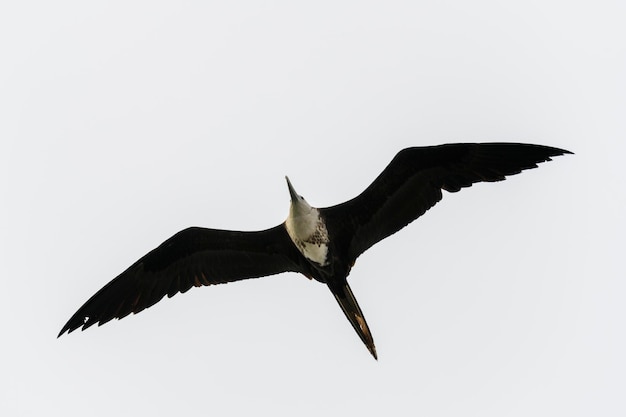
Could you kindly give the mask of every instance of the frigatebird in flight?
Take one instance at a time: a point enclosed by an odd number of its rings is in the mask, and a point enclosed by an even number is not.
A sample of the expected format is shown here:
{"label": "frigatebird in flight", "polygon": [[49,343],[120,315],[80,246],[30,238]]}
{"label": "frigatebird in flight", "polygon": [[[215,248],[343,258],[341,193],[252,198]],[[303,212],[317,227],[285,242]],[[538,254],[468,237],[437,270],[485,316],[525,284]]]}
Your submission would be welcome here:
{"label": "frigatebird in flight", "polygon": [[374,342],[363,314],[347,282],[348,275],[357,258],[370,247],[406,226],[442,199],[442,191],[455,192],[474,183],[500,181],[523,170],[537,167],[537,163],[550,161],[551,157],[572,153],[566,150],[538,145],[510,143],[468,143],[408,148],[399,152],[371,185],[355,198],[332,207],[316,208],[309,205],[286,178],[291,200],[288,216],[284,223],[264,231],[233,231],[192,227],[181,231],[141,258],[91,297],[69,320],[58,334],[70,333],[81,326],[83,330],[97,323],[101,325],[115,318],[120,319],[132,313],[138,313],[160,301],[165,295],[171,297],[179,292],[184,293],[194,286],[199,287],[288,272],[297,272],[327,285],[347,318],[372,355],[377,358]]}

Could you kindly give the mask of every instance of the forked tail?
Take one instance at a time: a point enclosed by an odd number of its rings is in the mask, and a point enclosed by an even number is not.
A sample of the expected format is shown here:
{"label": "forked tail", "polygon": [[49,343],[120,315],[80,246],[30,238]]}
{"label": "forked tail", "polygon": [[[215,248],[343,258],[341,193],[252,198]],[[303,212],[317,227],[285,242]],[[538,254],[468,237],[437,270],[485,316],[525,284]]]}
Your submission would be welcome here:
{"label": "forked tail", "polygon": [[377,359],[377,354],[372,335],[361,310],[348,284],[344,283],[343,285],[335,285],[329,284],[329,288],[335,297],[342,310],[365,345],[374,358]]}

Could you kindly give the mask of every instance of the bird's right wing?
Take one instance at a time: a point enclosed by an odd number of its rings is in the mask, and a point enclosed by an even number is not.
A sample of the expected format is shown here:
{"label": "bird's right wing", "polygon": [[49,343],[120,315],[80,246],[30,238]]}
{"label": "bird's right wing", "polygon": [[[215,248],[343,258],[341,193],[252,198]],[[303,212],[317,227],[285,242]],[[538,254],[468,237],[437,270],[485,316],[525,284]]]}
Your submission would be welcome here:
{"label": "bird's right wing", "polygon": [[523,170],[537,167],[537,163],[549,161],[550,157],[571,153],[561,149],[538,145],[510,143],[468,143],[466,144],[449,144],[437,146],[408,148],[399,152],[385,169],[366,190],[353,199],[341,204],[323,209],[322,212],[328,223],[332,223],[337,233],[331,238],[336,240],[339,246],[348,248],[350,261],[354,262],[359,255],[377,242],[396,232],[423,214],[442,198],[442,189],[451,192],[456,192],[477,182],[485,181],[489,182],[505,180],[505,176],[516,174]]}
{"label": "bird's right wing", "polygon": [[255,232],[244,232],[198,228],[188,228],[176,234],[152,251],[147,254],[106,285],[86,302],[70,319],[60,332],[59,337],[65,332],[71,332],[81,326],[83,330],[97,323],[101,325],[115,318],[121,319],[131,313],[137,313],[155,304],[165,296],[171,297],[179,292],[184,293],[194,286],[210,285],[275,274],[288,271],[302,272],[300,265],[301,256],[291,241],[283,224],[267,230]]}

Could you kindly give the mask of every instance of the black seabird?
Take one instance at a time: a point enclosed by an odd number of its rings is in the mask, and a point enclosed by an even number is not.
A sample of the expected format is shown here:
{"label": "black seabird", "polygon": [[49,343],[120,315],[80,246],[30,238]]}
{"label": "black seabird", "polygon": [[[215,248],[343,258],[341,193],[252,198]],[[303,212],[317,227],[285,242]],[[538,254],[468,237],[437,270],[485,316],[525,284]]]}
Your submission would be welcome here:
{"label": "black seabird", "polygon": [[327,285],[355,330],[372,355],[377,358],[373,338],[360,308],[347,282],[347,277],[358,256],[379,241],[393,234],[423,214],[442,198],[442,191],[455,192],[474,183],[500,181],[523,170],[537,167],[537,163],[549,161],[551,157],[572,153],[566,150],[539,145],[508,143],[476,143],[407,148],[400,151],[368,188],[355,198],[335,206],[317,209],[311,206],[297,193],[286,177],[292,202],[286,222],[267,230],[250,232],[221,230],[193,227],[181,231],[144,256],[97,292],[73,315],[61,330],[58,336],[81,327],[85,329],[97,323],[101,325],[115,318],[120,319],[132,313],[137,313],[155,304],[164,297],[186,292],[192,287],[217,284],[287,272],[297,272]]}

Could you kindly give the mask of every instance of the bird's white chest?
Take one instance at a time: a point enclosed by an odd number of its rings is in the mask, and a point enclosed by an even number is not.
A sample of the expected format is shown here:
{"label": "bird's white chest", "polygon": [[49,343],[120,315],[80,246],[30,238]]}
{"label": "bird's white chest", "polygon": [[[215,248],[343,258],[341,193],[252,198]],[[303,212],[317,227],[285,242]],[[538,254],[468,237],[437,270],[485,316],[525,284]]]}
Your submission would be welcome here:
{"label": "bird's white chest", "polygon": [[328,245],[329,239],[327,230],[324,222],[320,215],[319,210],[313,208],[307,213],[290,214],[285,223],[288,234],[300,252],[308,259],[322,266],[328,265]]}

